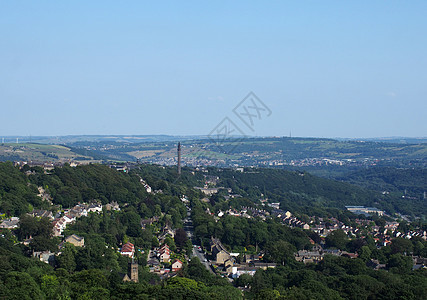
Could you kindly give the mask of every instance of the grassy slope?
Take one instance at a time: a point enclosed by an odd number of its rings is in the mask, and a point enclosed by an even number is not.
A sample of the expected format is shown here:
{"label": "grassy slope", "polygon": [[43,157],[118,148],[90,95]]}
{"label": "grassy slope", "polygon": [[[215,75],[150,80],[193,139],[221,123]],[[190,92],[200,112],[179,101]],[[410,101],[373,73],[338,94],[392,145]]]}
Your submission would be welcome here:
{"label": "grassy slope", "polygon": [[81,155],[79,155],[73,152],[67,147],[59,145],[33,144],[21,143],[23,144],[10,143],[0,144],[0,160],[15,160],[38,161],[54,161],[52,162],[60,161],[75,160],[79,157],[84,157]]}

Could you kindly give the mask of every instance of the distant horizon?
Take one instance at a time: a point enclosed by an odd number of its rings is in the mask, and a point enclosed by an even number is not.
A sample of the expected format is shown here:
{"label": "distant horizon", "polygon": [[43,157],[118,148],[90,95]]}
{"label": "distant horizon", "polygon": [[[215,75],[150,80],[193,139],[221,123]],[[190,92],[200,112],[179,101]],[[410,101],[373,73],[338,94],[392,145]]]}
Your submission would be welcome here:
{"label": "distant horizon", "polygon": [[[3,138],[7,139],[26,138],[24,139],[37,138],[47,138],[70,137],[113,137],[111,138],[118,137],[160,137],[182,137],[189,138],[193,137],[198,138],[209,138],[209,134],[65,134],[63,135],[6,135],[0,136],[0,140]],[[427,139],[427,135],[425,136],[388,136],[366,137],[361,136],[357,137],[341,136],[342,137],[334,136],[298,136],[280,135],[282,136],[274,135],[229,135],[231,136],[247,138],[307,138],[330,139]]]}

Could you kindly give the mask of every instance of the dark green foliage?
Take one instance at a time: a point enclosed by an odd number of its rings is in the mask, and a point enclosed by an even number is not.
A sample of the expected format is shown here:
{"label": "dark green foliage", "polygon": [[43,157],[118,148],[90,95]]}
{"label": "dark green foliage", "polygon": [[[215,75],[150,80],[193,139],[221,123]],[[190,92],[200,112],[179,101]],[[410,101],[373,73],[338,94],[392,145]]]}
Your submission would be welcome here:
{"label": "dark green foliage", "polygon": [[249,282],[252,296],[256,299],[270,295],[275,295],[275,297],[288,297],[292,299],[352,299],[356,300],[361,299],[423,299],[427,286],[427,278],[425,274],[416,272],[408,273],[407,268],[404,276],[384,271],[375,271],[367,268],[361,260],[340,257],[326,256],[324,260],[317,265],[309,265],[290,268],[288,267],[279,267],[275,269],[270,269],[266,271],[259,270]]}
{"label": "dark green foliage", "polygon": [[20,239],[23,240],[27,238],[32,237],[30,245],[31,249],[35,251],[54,250],[56,247],[56,241],[52,237],[52,229],[53,227],[50,220],[47,218],[35,218],[25,214],[20,217],[20,226],[17,232]]}
{"label": "dark green foliage", "polygon": [[390,247],[393,254],[400,253],[408,253],[408,254],[413,251],[413,243],[409,240],[402,238],[393,238]]}
{"label": "dark green foliage", "polygon": [[274,242],[270,242],[266,245],[265,250],[266,254],[265,258],[270,261],[274,262],[280,265],[283,265],[291,263],[294,261],[294,254],[296,250],[295,246],[294,246],[288,242],[281,240],[279,240]]}
{"label": "dark green foliage", "polygon": [[356,171],[337,178],[339,180],[343,180],[350,183],[359,185],[364,188],[381,191],[386,191],[392,193],[388,196],[390,204],[387,209],[391,212],[397,211],[403,214],[419,216],[427,216],[427,208],[423,199],[423,194],[427,189],[427,170],[418,168],[403,168],[381,167],[375,167]]}
{"label": "dark green foliage", "polygon": [[[386,195],[382,195],[381,193],[363,189],[357,186],[345,183],[314,176],[305,172],[281,170],[277,169],[252,169],[251,172],[238,172],[227,169],[221,170],[213,169],[210,174],[221,176],[221,185],[227,188],[232,188],[234,193],[237,193],[256,202],[260,199],[262,194],[274,202],[280,202],[280,207],[285,210],[289,210],[295,213],[300,213],[310,215],[327,216],[330,208],[336,208],[345,209],[345,205],[354,205],[377,206],[380,208],[390,208],[394,213],[394,208],[390,206],[389,202],[393,199]],[[248,206],[245,199],[242,205]]]}
{"label": "dark green foliage", "polygon": [[8,299],[27,299],[31,300],[36,299],[44,299],[43,295],[39,287],[33,278],[29,275],[25,273],[21,272],[11,272],[7,274],[7,275],[4,281],[4,293],[2,296]]}
{"label": "dark green foliage", "polygon": [[66,270],[70,273],[74,272],[76,268],[76,257],[77,251],[76,247],[72,244],[68,243],[67,242],[63,248],[62,247],[61,254],[56,257],[56,261],[59,268],[62,268]]}
{"label": "dark green foliage", "polygon": [[30,181],[38,185],[46,187],[53,197],[54,203],[60,204],[64,207],[71,207],[75,205],[79,202],[88,202],[99,201],[105,204],[115,200],[118,204],[129,203],[138,203],[142,199],[146,198],[146,193],[138,178],[122,172],[118,172],[103,165],[90,164],[82,166],[74,167],[65,166],[60,168],[55,168],[51,174],[37,173],[30,176]]}
{"label": "dark green foliage", "polygon": [[338,230],[335,230],[329,234],[328,235],[325,240],[326,244],[329,247],[333,247],[342,250],[346,250],[346,246],[348,241],[348,237],[346,233],[341,229],[336,229]]}
{"label": "dark green foliage", "polygon": [[207,270],[197,257],[193,257],[190,262],[186,265],[180,273],[181,276],[195,280],[201,282],[207,286],[227,286],[228,284],[227,280],[219,276],[214,275]]}
{"label": "dark green foliage", "polygon": [[408,168],[376,167],[371,167],[373,168],[364,169],[349,173],[342,177],[337,179],[346,181],[350,183],[356,184],[366,188],[382,191],[397,192],[404,193],[406,191],[408,196],[420,198],[427,187],[426,179],[427,177],[427,170],[418,168]]}
{"label": "dark green foliage", "polygon": [[188,239],[187,236],[187,234],[184,229],[180,228],[178,228],[175,233],[174,239],[176,246],[180,248],[184,248]]}
{"label": "dark green foliage", "polygon": [[[327,255],[318,265],[295,262],[293,255],[296,249],[310,249],[309,237],[320,243],[320,237],[300,229],[291,229],[276,219],[249,219],[226,216],[216,220],[204,211],[208,206],[211,210],[245,206],[255,206],[262,193],[271,200],[280,201],[283,208],[299,211],[299,218],[307,221],[312,212],[333,215],[346,224],[353,223],[352,215],[335,208],[348,203],[369,205],[376,199],[383,203],[387,198],[377,198],[378,194],[349,185],[317,178],[305,173],[257,169],[250,173],[239,173],[229,170],[208,169],[210,174],[220,174],[221,184],[244,196],[227,202],[222,191],[207,204],[198,201],[204,196],[192,188],[201,184],[204,176],[196,172],[194,176],[184,168],[182,176],[177,178],[175,169],[152,166],[144,166],[129,173],[120,173],[105,166],[91,165],[74,168],[67,166],[53,170],[51,175],[38,168],[20,170],[9,164],[0,164],[0,209],[10,207],[16,212],[23,213],[30,209],[29,204],[39,207],[44,205],[37,196],[36,186],[43,186],[53,195],[53,203],[71,207],[79,201],[119,202],[122,210],[88,214],[66,228],[65,236],[75,233],[85,238],[85,247],[81,248],[66,244],[56,259],[56,269],[29,256],[32,250],[56,250],[55,239],[51,238],[49,220],[21,216],[21,229],[14,231],[3,230],[4,238],[0,236],[0,298],[17,299],[242,299],[242,293],[222,277],[213,275],[194,257],[175,278],[162,281],[145,266],[146,255],[138,251],[136,257],[140,265],[140,283],[124,283],[119,274],[127,271],[129,258],[120,256],[116,250],[126,241],[133,242],[138,249],[148,250],[158,242],[153,233],[161,226],[166,224],[180,228],[187,211],[179,198],[184,194],[190,199],[195,235],[205,243],[212,235],[218,238],[231,250],[264,253],[264,261],[277,262],[277,269],[260,270],[252,277],[242,275],[234,285],[251,289],[244,295],[250,299],[422,299],[427,289],[426,270],[412,271],[412,259],[404,254],[426,255],[427,245],[423,238],[393,239],[390,246],[377,249],[370,237],[349,240],[343,231],[337,230],[326,239],[326,245],[357,252],[360,258],[352,259]],[[166,238],[172,249],[176,243],[177,251],[191,251],[192,247],[183,230],[178,229],[174,239]],[[386,270],[375,271],[365,266],[371,259],[377,259],[386,264]],[[155,215],[160,217],[159,223],[142,229],[141,220]],[[20,240],[31,235],[34,239],[29,248],[21,244],[14,245],[14,232]],[[162,189],[163,193],[148,194],[140,181],[140,176],[155,189]],[[398,230],[405,231],[412,229],[415,224],[402,224]],[[384,219],[372,218],[377,225],[384,226]],[[24,171],[34,172],[28,178]]]}
{"label": "dark green foliage", "polygon": [[398,274],[406,274],[410,272],[412,268],[413,263],[411,257],[401,255],[401,254],[397,253],[390,256],[390,257],[387,264],[387,268],[392,272]]}
{"label": "dark green foliage", "polygon": [[302,230],[298,228],[292,229],[282,224],[277,219],[270,219],[264,222],[260,220],[254,219],[238,218],[231,216],[222,217],[218,222],[215,222],[212,217],[208,215],[199,207],[194,207],[192,211],[193,215],[193,222],[195,230],[195,235],[199,238],[209,239],[212,235],[220,239],[224,245],[228,245],[232,249],[240,249],[258,246],[261,250],[268,244],[273,245],[279,242],[285,242],[293,246],[288,249],[302,249],[310,247],[307,234]]}
{"label": "dark green foliage", "polygon": [[28,185],[28,180],[25,174],[21,172],[9,162],[4,163],[0,163],[0,212],[5,213],[10,216],[19,216],[22,214],[30,211],[30,205],[37,207],[41,206],[41,198],[37,197],[37,188],[32,185]]}

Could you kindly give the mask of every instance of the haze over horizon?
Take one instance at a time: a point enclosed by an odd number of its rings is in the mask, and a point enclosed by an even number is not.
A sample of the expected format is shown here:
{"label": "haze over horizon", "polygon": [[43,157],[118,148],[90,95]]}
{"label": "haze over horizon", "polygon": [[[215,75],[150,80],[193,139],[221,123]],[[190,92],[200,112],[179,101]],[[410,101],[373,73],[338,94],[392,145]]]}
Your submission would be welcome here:
{"label": "haze over horizon", "polygon": [[[137,1],[121,3],[105,1],[59,3],[22,1],[0,3],[0,97],[1,101],[0,136],[127,135],[208,135],[226,116],[247,136],[290,136],[337,138],[425,137],[427,132],[426,112],[427,78],[427,1],[353,2],[330,1],[324,2],[264,2],[246,1],[203,3],[192,1],[177,3],[170,1],[155,4]],[[271,112],[249,127],[232,111],[250,91],[254,92]]]}

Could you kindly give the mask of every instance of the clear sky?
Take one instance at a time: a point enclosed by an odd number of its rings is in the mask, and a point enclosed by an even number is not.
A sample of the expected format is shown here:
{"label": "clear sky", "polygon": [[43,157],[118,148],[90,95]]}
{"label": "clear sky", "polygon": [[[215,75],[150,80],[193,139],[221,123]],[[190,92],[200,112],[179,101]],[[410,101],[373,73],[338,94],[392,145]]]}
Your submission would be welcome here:
{"label": "clear sky", "polygon": [[[208,134],[225,117],[229,117],[245,134],[271,136],[287,136],[292,130],[292,136],[347,137],[427,136],[427,1],[83,1],[5,1],[0,1],[0,135],[141,134],[161,134],[184,135]],[[258,121],[251,132],[233,113],[233,109],[252,90],[271,111],[271,115]]]}

